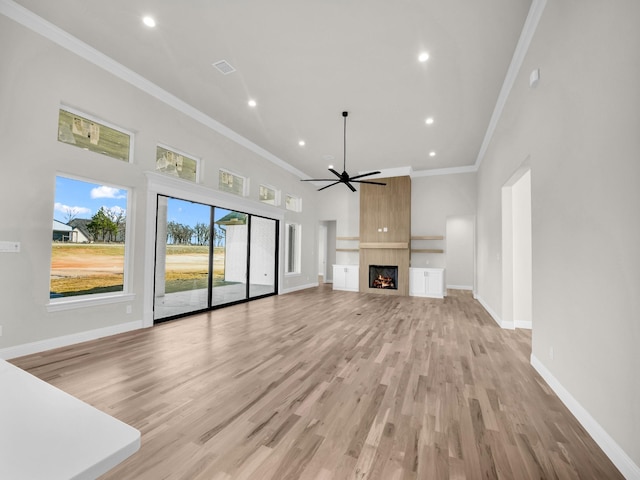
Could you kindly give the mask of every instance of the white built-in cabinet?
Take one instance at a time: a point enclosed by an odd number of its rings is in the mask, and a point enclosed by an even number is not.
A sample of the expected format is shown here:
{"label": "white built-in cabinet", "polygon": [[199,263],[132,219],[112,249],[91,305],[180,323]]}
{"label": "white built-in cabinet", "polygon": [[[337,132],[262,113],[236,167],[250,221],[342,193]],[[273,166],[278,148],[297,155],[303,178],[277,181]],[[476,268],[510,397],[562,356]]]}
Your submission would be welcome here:
{"label": "white built-in cabinet", "polygon": [[359,269],[358,265],[333,265],[333,290],[344,290],[357,292],[359,289]]}
{"label": "white built-in cabinet", "polygon": [[410,296],[416,296],[436,298],[443,298],[445,294],[444,281],[444,269],[440,268],[410,268],[409,283],[409,292]]}

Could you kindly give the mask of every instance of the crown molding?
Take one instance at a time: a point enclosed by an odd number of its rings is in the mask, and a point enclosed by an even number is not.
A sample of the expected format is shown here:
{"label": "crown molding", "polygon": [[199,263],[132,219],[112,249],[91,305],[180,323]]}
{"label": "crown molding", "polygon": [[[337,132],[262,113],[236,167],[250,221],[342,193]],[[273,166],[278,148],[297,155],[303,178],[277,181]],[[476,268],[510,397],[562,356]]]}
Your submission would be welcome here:
{"label": "crown molding", "polygon": [[412,178],[424,177],[444,175],[458,174],[465,173],[474,173],[478,171],[478,167],[474,165],[469,165],[471,166],[466,166],[445,168],[414,171],[410,174]]}
{"label": "crown molding", "polygon": [[533,0],[508,69],[484,138],[479,151],[475,164],[476,171],[478,169],[485,155],[505,106],[510,93],[518,75],[547,2],[547,0]]}
{"label": "crown molding", "polygon": [[140,75],[37,15],[11,0],[0,0],[0,13],[106,71],[195,120],[207,127],[215,131],[299,178],[306,179],[310,177],[273,154],[187,103]]}

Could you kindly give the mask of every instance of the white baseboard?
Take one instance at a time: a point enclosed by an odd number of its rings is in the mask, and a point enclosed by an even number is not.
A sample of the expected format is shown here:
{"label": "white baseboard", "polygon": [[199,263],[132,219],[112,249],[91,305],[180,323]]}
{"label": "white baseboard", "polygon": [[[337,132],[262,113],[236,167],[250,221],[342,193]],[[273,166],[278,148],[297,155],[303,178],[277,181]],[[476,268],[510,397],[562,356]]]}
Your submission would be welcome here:
{"label": "white baseboard", "polygon": [[626,479],[640,479],[640,466],[636,465],[630,457],[625,452],[588,412],[560,383],[542,363],[532,354],[531,357],[531,364],[535,370],[539,373],[549,386],[571,412],[618,469]]}
{"label": "white baseboard", "polygon": [[483,307],[500,327],[506,329],[515,329],[515,324],[512,322],[503,321],[500,317],[480,296],[474,295],[474,297]]}
{"label": "white baseboard", "polygon": [[52,338],[11,347],[0,349],[0,358],[6,360],[71,345],[117,334],[143,328],[143,322],[140,320],[83,332]]}
{"label": "white baseboard", "polygon": [[473,286],[463,285],[447,285],[446,289],[465,290],[473,291]]}
{"label": "white baseboard", "polygon": [[532,328],[532,321],[516,320],[514,321],[515,327],[516,328],[528,329],[531,330]]}
{"label": "white baseboard", "polygon": [[284,294],[291,293],[297,291],[320,286],[319,285],[318,281],[313,283],[287,288],[288,289],[282,289],[279,294]]}

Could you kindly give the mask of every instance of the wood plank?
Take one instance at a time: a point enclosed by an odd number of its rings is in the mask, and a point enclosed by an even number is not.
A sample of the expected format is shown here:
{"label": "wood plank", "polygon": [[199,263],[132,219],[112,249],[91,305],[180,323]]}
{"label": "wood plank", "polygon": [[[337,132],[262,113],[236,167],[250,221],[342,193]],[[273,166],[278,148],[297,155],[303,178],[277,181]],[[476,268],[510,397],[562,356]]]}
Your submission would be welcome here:
{"label": "wood plank", "polygon": [[360,249],[408,249],[409,247],[408,242],[361,242],[360,245]]}
{"label": "wood plank", "polygon": [[412,247],[411,252],[412,253],[444,253],[444,249],[413,249]]}
{"label": "wood plank", "polygon": [[530,365],[531,331],[501,329],[469,292],[454,290],[443,300],[334,291],[326,285],[200,314],[140,330],[12,360],[20,367],[142,431],[141,450],[100,479],[167,479],[226,480],[241,478],[316,480],[362,478],[370,480],[516,478],[592,478],[623,479],[615,467]]}
{"label": "wood plank", "polygon": [[351,249],[345,248],[336,248],[336,252],[359,252],[359,249],[357,248],[349,248]]}

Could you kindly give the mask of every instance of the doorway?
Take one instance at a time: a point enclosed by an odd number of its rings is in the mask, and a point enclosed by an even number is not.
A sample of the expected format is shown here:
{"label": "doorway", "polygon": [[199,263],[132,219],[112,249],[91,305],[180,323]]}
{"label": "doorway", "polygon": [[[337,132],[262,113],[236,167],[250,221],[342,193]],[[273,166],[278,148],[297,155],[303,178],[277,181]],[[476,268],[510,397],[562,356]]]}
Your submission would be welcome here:
{"label": "doorway", "polygon": [[333,266],[336,262],[336,220],[330,221],[322,221],[319,223],[318,236],[318,246],[319,250],[318,255],[318,271],[323,283],[333,283]]}
{"label": "doorway", "polygon": [[529,167],[521,167],[502,188],[502,254],[503,262],[502,269],[503,287],[502,326],[506,328],[532,328],[532,228],[531,205],[531,171]]}

